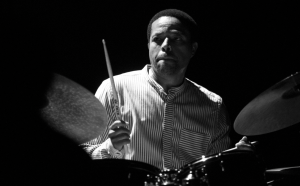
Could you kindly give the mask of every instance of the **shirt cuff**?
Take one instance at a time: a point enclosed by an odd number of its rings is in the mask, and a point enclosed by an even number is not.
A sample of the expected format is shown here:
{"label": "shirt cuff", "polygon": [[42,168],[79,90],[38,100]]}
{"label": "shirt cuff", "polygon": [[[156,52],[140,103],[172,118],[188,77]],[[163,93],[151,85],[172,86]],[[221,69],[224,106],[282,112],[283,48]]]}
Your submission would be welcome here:
{"label": "shirt cuff", "polygon": [[106,148],[108,152],[108,154],[112,156],[114,158],[116,158],[121,159],[123,157],[124,153],[124,149],[123,147],[121,151],[120,151],[114,148],[110,138],[108,138],[106,142]]}

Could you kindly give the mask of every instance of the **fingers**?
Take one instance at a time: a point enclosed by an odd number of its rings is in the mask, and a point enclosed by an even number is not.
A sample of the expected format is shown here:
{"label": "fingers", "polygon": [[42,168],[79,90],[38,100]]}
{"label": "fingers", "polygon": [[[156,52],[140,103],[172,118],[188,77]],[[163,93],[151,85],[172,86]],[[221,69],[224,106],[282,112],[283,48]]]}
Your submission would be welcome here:
{"label": "fingers", "polygon": [[112,145],[113,145],[115,149],[120,150],[124,147],[123,146],[130,143],[130,131],[125,127],[129,126],[123,121],[118,120],[114,122],[109,128],[110,129],[108,137],[111,139]]}
{"label": "fingers", "polygon": [[234,145],[236,146],[238,150],[246,150],[253,151],[252,145],[251,144],[248,140],[246,136],[244,136],[239,142]]}
{"label": "fingers", "polygon": [[130,143],[130,139],[124,136],[125,137],[111,138],[111,141],[115,149],[120,150],[118,151],[122,150],[123,146]]}
{"label": "fingers", "polygon": [[121,127],[119,128],[115,128],[114,130],[110,130],[108,136],[110,138],[114,138],[118,136],[123,135],[130,137],[130,132],[127,128]]}
{"label": "fingers", "polygon": [[129,124],[123,121],[117,120],[113,123],[112,123],[110,127],[109,128],[110,130],[114,130],[116,128],[122,127],[126,128],[128,125]]}
{"label": "fingers", "polygon": [[243,136],[241,140],[240,141],[240,142],[249,143],[248,138],[245,136]]}
{"label": "fingers", "polygon": [[243,138],[236,144],[241,144],[250,145],[251,147],[251,144],[247,137],[245,136],[241,137]]}
{"label": "fingers", "polygon": [[126,128],[128,126],[128,122],[127,124],[123,121],[118,120],[114,122],[109,128],[110,129],[109,132],[109,136],[110,138],[114,138],[116,136],[123,134],[128,134],[128,136],[130,135],[130,131]]}

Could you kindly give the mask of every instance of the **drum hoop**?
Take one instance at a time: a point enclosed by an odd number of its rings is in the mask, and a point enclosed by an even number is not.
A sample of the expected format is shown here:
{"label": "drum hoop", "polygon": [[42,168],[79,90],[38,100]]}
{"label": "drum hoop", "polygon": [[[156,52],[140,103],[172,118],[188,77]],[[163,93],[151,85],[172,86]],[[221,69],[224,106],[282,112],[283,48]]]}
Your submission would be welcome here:
{"label": "drum hoop", "polygon": [[250,154],[254,155],[256,154],[252,151],[239,150],[235,150],[235,151],[222,152],[220,153],[214,154],[207,156],[202,157],[189,163],[185,165],[181,168],[179,169],[179,173],[189,171],[187,170],[191,168],[190,167],[194,168],[198,168],[202,167],[202,166],[210,163],[211,162],[218,161],[223,157],[229,156],[231,155],[246,154]]}
{"label": "drum hoop", "polygon": [[161,172],[160,169],[154,166],[144,162],[134,160],[116,159],[95,159],[92,161],[98,162],[102,166],[113,167],[114,165],[117,169],[118,167],[122,168],[122,167],[124,168],[137,170],[144,171],[151,174],[157,175]]}

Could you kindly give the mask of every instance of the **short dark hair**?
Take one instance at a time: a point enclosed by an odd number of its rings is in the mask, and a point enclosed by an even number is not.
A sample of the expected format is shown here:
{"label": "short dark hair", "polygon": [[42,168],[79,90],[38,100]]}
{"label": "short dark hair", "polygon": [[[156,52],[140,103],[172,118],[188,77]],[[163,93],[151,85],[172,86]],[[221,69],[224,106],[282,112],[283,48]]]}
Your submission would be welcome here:
{"label": "short dark hair", "polygon": [[196,42],[198,39],[198,28],[197,24],[193,18],[191,16],[184,12],[180,10],[174,9],[167,9],[162,11],[161,11],[154,15],[150,21],[148,25],[147,32],[147,36],[148,42],[150,41],[150,37],[151,33],[152,23],[158,19],[158,18],[166,16],[169,17],[174,17],[181,21],[181,22],[186,28],[189,32],[191,36],[191,40],[192,42]]}

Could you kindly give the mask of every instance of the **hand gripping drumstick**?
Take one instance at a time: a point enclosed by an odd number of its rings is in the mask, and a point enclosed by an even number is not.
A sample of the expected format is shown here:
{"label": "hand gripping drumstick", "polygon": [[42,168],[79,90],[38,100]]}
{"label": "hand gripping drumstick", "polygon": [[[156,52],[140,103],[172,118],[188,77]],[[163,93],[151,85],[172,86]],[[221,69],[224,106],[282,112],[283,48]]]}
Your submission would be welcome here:
{"label": "hand gripping drumstick", "polygon": [[[108,54],[105,41],[104,38],[102,41],[103,43],[105,55],[107,68],[108,70],[109,76],[111,83],[113,95],[113,104],[115,111],[115,112],[117,119],[121,121],[122,118],[121,117],[119,106],[119,104],[117,92],[116,90],[114,81],[113,76],[112,70]],[[125,145],[124,146],[125,153],[125,157],[127,160],[127,156],[130,155],[130,151],[129,144]]]}
{"label": "hand gripping drumstick", "polygon": [[[255,149],[255,145],[259,144],[258,143],[257,141],[254,141],[247,144],[251,146],[254,151]],[[226,152],[230,151],[239,150],[237,149],[239,148],[235,147],[230,149],[228,149],[221,152]]]}

